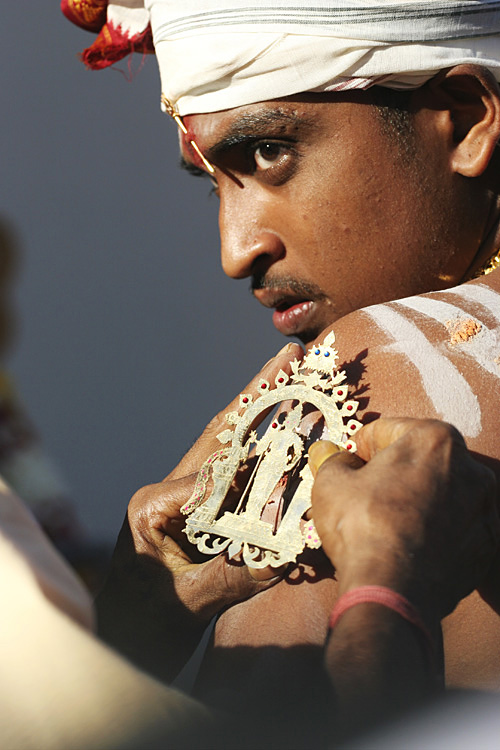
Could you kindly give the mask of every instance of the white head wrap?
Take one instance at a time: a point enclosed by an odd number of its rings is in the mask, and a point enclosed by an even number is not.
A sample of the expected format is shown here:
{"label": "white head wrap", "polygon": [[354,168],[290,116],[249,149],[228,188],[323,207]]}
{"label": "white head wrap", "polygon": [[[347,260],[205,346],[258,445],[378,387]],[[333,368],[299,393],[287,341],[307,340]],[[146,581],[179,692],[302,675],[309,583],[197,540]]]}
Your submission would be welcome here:
{"label": "white head wrap", "polygon": [[475,63],[488,67],[500,81],[500,0],[290,0],[154,0],[145,0],[144,4],[149,13],[162,84],[162,92],[181,114],[211,112],[308,91],[324,92],[368,87],[375,84],[396,88],[410,88],[421,85],[440,70],[462,63]]}

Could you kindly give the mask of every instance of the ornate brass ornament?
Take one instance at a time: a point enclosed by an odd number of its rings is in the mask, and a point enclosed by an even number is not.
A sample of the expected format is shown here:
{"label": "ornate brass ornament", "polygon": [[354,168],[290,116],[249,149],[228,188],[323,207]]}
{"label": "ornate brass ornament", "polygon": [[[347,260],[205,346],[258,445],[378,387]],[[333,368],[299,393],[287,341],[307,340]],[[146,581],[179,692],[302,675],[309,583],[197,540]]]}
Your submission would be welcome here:
{"label": "ornate brass ornament", "polygon": [[[265,379],[259,382],[260,395],[254,400],[250,394],[240,395],[240,410],[226,414],[226,420],[231,427],[218,434],[218,438],[223,447],[210,456],[199,472],[193,495],[180,510],[188,516],[185,531],[189,540],[204,554],[216,554],[226,550],[230,558],[242,552],[243,561],[252,568],[275,567],[295,561],[306,545],[312,548],[320,547],[321,543],[312,521],[301,520],[311,505],[312,474],[305,460],[305,436],[299,433],[305,403],[315,406],[323,416],[330,440],[352,453],[357,449],[352,437],[362,424],[353,418],[359,403],[347,399],[348,391],[345,372],[336,372],[338,353],[333,346],[335,339],[332,331],[321,345],[313,346],[302,361],[294,360],[291,364],[291,377],[281,370],[275,378],[274,389]],[[274,491],[288,482],[294,470],[298,484],[278,526],[262,519],[264,509]],[[237,472],[245,463],[251,454],[256,464],[233,512],[222,508]],[[293,403],[288,412],[276,416],[261,439],[251,427],[260,413],[285,401]],[[213,483],[210,495],[205,499],[210,476]]]}

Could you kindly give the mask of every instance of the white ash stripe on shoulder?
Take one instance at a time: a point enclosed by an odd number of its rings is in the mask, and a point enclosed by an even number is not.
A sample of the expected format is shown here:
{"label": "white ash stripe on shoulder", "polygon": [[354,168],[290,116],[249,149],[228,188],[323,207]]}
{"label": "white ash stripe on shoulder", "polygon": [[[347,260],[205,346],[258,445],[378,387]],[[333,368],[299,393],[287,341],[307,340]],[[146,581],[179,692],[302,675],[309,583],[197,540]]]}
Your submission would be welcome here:
{"label": "white ash stripe on shoulder", "polygon": [[489,287],[483,284],[467,284],[458,288],[449,290],[455,294],[465,299],[478,303],[494,316],[496,320],[500,323],[500,295]]}
{"label": "white ash stripe on shoulder", "polygon": [[418,371],[425,391],[439,417],[452,424],[466,437],[477,437],[482,431],[481,412],[478,400],[467,381],[458,370],[427,338],[415,324],[387,305],[379,305],[360,311],[372,319],[394,342],[384,347],[384,351],[402,354]]}
{"label": "white ash stripe on shoulder", "polygon": [[[458,342],[453,345],[454,349],[460,351],[463,355],[473,358],[479,366],[496,377],[500,378],[500,367],[494,360],[500,355],[500,329],[489,329],[481,320],[477,314],[471,315],[480,321],[482,326],[481,330],[467,341]],[[471,317],[470,313],[450,303],[428,297],[414,297],[402,300],[398,300],[397,304],[420,313],[446,326],[446,322]]]}

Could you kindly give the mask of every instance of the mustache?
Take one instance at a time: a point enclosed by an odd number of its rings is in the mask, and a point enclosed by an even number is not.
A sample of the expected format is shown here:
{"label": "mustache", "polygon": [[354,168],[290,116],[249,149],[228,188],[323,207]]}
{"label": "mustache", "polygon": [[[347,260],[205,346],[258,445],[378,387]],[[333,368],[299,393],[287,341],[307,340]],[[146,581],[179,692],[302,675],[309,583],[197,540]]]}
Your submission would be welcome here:
{"label": "mustache", "polygon": [[277,276],[272,277],[264,273],[262,274],[254,274],[251,281],[250,290],[252,294],[257,290],[270,289],[286,293],[290,293],[308,300],[319,300],[325,298],[326,296],[319,286],[311,282],[300,280],[290,276]]}

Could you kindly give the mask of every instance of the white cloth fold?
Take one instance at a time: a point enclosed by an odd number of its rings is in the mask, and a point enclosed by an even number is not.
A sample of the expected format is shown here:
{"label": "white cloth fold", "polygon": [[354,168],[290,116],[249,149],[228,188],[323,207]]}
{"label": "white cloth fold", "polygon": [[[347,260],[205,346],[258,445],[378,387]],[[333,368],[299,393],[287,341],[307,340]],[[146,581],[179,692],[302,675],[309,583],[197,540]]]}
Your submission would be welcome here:
{"label": "white cloth fold", "polygon": [[477,63],[489,68],[500,81],[500,0],[334,0],[296,0],[288,3],[278,0],[210,0],[144,0],[149,13],[164,95],[176,106],[181,115],[221,110],[307,91],[329,91],[368,87],[376,83],[393,88],[410,88],[421,85],[441,69],[462,63]]}

